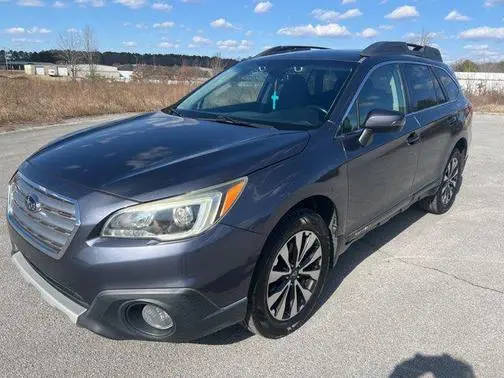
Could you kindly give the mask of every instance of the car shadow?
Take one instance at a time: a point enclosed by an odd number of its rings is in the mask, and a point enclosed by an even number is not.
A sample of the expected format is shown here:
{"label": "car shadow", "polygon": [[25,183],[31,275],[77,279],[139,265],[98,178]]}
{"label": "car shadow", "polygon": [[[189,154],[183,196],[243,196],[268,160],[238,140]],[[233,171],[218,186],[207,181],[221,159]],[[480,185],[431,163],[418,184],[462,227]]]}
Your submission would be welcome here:
{"label": "car shadow", "polygon": [[[336,266],[331,272],[328,280],[317,304],[315,310],[316,311],[328,300],[347,276],[360,264],[368,257],[424,216],[426,212],[413,207],[389,220],[389,222],[374,230],[353,245],[340,257]],[[239,324],[237,324],[192,342],[192,343],[210,345],[224,345],[240,342],[254,335]]]}
{"label": "car shadow", "polygon": [[427,373],[429,373],[436,378],[452,377],[467,378],[475,378],[476,376],[471,365],[464,361],[456,359],[447,354],[437,355],[424,355],[417,353],[415,356],[398,364],[389,376],[391,378],[415,378],[423,376]]}

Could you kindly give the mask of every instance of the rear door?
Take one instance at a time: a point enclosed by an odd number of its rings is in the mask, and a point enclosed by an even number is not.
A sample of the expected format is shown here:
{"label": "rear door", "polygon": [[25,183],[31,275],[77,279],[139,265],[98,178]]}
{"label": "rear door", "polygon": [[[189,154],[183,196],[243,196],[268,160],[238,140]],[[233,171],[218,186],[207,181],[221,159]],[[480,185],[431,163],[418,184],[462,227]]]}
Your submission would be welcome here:
{"label": "rear door", "polygon": [[418,167],[412,190],[415,193],[435,183],[440,177],[446,153],[446,149],[449,148],[451,132],[450,128],[453,121],[453,111],[452,106],[432,70],[427,64],[403,64],[403,71],[406,79],[410,102],[409,108],[418,122],[420,128],[417,132],[421,140]]}
{"label": "rear door", "polygon": [[346,226],[347,234],[357,231],[360,233],[360,229],[396,206],[409,198],[414,177],[417,166],[418,150],[418,144],[414,137],[414,130],[419,126],[414,118],[407,116],[407,122],[402,131],[378,133],[374,134],[372,142],[367,146],[361,146],[358,141],[367,116],[370,111],[377,109],[400,111],[406,113],[405,89],[402,76],[398,64],[387,64],[374,70],[363,85],[356,100],[350,109],[340,128],[340,134],[347,156],[347,168],[349,192],[348,212]]}

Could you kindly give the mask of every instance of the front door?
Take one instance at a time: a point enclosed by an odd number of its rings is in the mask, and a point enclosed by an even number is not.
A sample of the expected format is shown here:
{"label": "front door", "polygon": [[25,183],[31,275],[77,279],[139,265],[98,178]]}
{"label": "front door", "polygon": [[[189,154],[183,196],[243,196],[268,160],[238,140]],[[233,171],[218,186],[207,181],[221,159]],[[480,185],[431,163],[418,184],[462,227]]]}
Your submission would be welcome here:
{"label": "front door", "polygon": [[360,145],[358,141],[367,116],[369,112],[376,109],[393,110],[406,113],[405,91],[401,74],[397,64],[389,64],[378,68],[370,75],[359,94],[348,115],[343,122],[341,129],[341,137],[347,156],[347,168],[349,197],[346,230],[347,234],[354,232],[409,198],[417,166],[419,151],[419,141],[415,131],[419,126],[414,116],[407,116],[406,125],[399,131],[375,133],[370,144],[366,146]]}

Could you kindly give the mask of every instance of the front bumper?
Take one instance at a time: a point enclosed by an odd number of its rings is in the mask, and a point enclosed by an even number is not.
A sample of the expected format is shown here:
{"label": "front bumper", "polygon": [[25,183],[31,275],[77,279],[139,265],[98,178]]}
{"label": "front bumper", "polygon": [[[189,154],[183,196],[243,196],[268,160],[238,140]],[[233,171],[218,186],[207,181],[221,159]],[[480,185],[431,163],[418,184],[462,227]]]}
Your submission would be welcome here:
{"label": "front bumper", "polygon": [[20,252],[17,252],[12,255],[12,260],[15,266],[17,267],[25,281],[35,287],[39,292],[45,301],[62,312],[75,324],[80,316],[86,311],[86,308],[73,301],[61,293],[52,286],[39,274],[35,270]]}
{"label": "front bumper", "polygon": [[[197,291],[192,289],[109,290],[103,291],[95,299],[89,308],[84,307],[61,293],[40,275],[26,259],[22,253],[18,251],[11,256],[13,262],[27,282],[36,288],[45,301],[65,314],[73,323],[86,328],[103,336],[114,339],[139,339],[161,341],[187,341],[199,338],[236,323],[244,319],[247,309],[246,297],[221,309]],[[138,303],[146,304],[150,303],[161,307],[170,314],[175,324],[166,334],[158,335],[142,331],[131,325],[126,316],[126,312],[129,307]]]}

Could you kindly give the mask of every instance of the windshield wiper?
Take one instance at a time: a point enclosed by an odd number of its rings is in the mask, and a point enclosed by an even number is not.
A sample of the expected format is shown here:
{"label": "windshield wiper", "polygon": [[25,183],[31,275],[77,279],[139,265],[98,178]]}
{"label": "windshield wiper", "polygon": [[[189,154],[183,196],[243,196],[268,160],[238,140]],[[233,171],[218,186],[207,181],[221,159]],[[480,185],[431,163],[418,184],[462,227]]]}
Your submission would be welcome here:
{"label": "windshield wiper", "polygon": [[267,125],[258,123],[250,122],[244,120],[236,119],[232,117],[226,115],[220,114],[219,114],[212,117],[208,117],[200,118],[203,120],[222,123],[248,127],[259,128],[274,128],[271,126]]}
{"label": "windshield wiper", "polygon": [[166,111],[170,114],[172,114],[182,118],[184,117],[180,112],[175,109],[177,108],[171,107],[169,108],[167,108]]}

